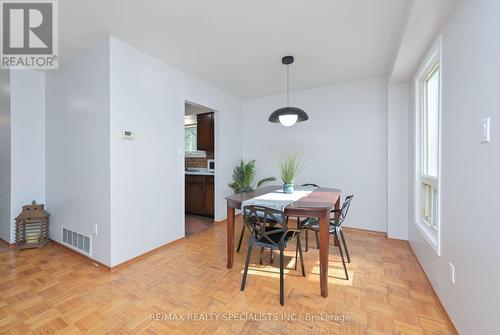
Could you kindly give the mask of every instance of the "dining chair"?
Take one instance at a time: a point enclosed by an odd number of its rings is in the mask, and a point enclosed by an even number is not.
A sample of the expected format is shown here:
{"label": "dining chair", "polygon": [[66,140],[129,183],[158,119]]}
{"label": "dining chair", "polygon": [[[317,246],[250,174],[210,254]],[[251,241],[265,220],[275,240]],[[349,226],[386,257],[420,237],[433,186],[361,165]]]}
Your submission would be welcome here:
{"label": "dining chair", "polygon": [[[308,249],[309,239],[308,231],[306,228],[305,233],[305,250],[307,253]],[[305,186],[320,187],[319,185],[312,183],[305,183],[307,184],[303,184],[300,186]],[[315,238],[317,246],[318,250],[319,248],[319,243],[318,232],[315,232]],[[301,218],[297,217],[297,226],[300,230],[300,219]]]}
{"label": "dining chair", "polygon": [[[329,233],[334,236],[338,246],[344,269],[347,281],[349,278],[341,245],[340,240],[341,238],[342,242],[345,251],[348,264],[351,262],[344,234],[343,235],[342,224],[346,220],[350,205],[354,195],[348,195],[345,199],[341,209],[335,209],[331,210],[331,213],[339,215],[336,217],[330,218],[330,222]],[[319,220],[316,218],[308,218],[300,223],[300,229],[308,230],[312,230],[317,234],[319,231]]]}
{"label": "dining chair", "polygon": [[[241,232],[237,248],[237,252],[239,253],[243,239],[245,230],[245,224],[243,223]],[[263,263],[263,258],[264,247],[261,247],[260,253],[260,257],[259,264],[262,265]],[[273,264],[273,250],[271,247],[270,254],[270,264]],[[277,222],[270,222],[270,225],[273,225]],[[295,270],[296,268],[297,258],[295,264]]]}
{"label": "dining chair", "polygon": [[[242,227],[238,244],[237,248],[237,252],[239,253],[244,236],[245,229],[245,225],[243,223]],[[306,229],[305,233],[306,237],[305,235],[306,242],[305,240],[306,246],[306,251],[308,251],[308,232]],[[307,183],[305,184],[300,185],[302,186],[306,186],[321,187],[313,183]],[[316,232],[316,238],[317,246],[319,249],[319,245],[318,236]],[[297,225],[299,224],[300,220],[301,219],[297,217]],[[272,257],[271,259],[271,264],[272,262]]]}
{"label": "dining chair", "polygon": [[300,255],[302,275],[305,276],[304,262],[300,239],[300,230],[289,228],[288,223],[283,211],[273,209],[261,206],[250,205],[243,208],[244,227],[250,231],[249,244],[241,286],[241,291],[244,291],[245,288],[249,264],[253,248],[256,247],[278,249],[280,253],[280,304],[284,306],[284,251],[289,241],[296,239],[297,251]]}

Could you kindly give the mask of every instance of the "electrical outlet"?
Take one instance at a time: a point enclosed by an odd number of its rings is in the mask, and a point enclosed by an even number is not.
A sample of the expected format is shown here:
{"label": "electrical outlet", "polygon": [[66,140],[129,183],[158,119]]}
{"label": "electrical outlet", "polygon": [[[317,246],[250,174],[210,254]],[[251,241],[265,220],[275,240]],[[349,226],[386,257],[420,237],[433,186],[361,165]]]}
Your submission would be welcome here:
{"label": "electrical outlet", "polygon": [[454,265],[450,262],[449,265],[449,277],[451,284],[455,285],[455,269]]}
{"label": "electrical outlet", "polygon": [[97,236],[98,235],[98,231],[97,224],[94,224],[92,225],[93,229],[93,235]]}

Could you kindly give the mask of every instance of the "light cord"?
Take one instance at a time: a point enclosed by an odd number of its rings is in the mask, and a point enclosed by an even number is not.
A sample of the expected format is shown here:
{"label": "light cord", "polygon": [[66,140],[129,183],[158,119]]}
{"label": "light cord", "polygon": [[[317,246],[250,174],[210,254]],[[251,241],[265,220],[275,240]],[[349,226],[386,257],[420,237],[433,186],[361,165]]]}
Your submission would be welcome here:
{"label": "light cord", "polygon": [[287,107],[289,107],[289,64],[287,64]]}

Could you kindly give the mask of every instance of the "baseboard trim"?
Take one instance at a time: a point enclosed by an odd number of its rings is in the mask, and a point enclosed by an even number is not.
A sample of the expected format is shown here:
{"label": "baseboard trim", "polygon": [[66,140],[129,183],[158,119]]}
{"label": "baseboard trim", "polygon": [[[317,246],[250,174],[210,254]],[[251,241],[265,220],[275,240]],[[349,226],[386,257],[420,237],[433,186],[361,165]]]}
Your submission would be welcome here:
{"label": "baseboard trim", "polygon": [[5,240],[2,238],[0,238],[0,241],[6,244],[7,246],[7,248],[13,248],[17,245],[14,243],[10,243]]}
{"label": "baseboard trim", "polygon": [[143,259],[161,251],[176,244],[185,239],[185,237],[182,237],[178,239],[165,244],[151,250],[135,257],[123,262],[111,267],[109,271],[113,273],[119,270],[138,262]]}
{"label": "baseboard trim", "polygon": [[93,265],[97,267],[101,268],[111,273],[118,271],[143,259],[156,253],[185,239],[185,237],[181,237],[181,238],[170,242],[160,246],[142,254],[123,262],[111,267],[98,261],[76,251],[64,245],[57,241],[51,239],[50,242],[51,242],[59,246],[64,248],[69,251],[75,255],[79,256],[89,262]]}
{"label": "baseboard trim", "polygon": [[[216,221],[214,218],[214,223],[218,224],[222,223],[226,223],[227,222],[227,218],[219,221]],[[240,214],[242,213],[237,213],[236,215],[235,213],[235,218],[242,215]]]}
{"label": "baseboard trim", "polygon": [[439,296],[433,286],[419,259],[416,254],[408,240],[399,239],[395,238],[388,237],[386,233],[368,230],[363,229],[359,228],[347,227],[343,227],[344,230],[348,230],[372,234],[381,235],[390,240],[406,243],[416,260],[419,267],[426,278],[433,292],[437,299],[439,304],[444,312],[447,320],[452,327],[452,332],[453,330],[455,334],[459,334],[454,324],[442,302]]}
{"label": "baseboard trim", "polygon": [[448,322],[450,323],[453,329],[454,333],[458,335],[459,334],[454,324],[440,298],[433,286],[432,283],[426,273],[420,261],[408,240],[406,241],[413,255],[417,261],[418,265],[429,283],[429,284],[441,307],[444,312]]}
{"label": "baseboard trim", "polygon": [[73,254],[80,257],[89,262],[93,265],[99,268],[102,268],[108,271],[112,270],[109,266],[98,261],[78,252],[59,242],[52,239],[50,239],[50,243],[52,243],[69,251]]}
{"label": "baseboard trim", "polygon": [[360,228],[350,227],[342,226],[342,229],[348,231],[350,230],[353,231],[370,234],[381,236],[383,236],[387,238],[387,233],[378,231],[371,230]]}

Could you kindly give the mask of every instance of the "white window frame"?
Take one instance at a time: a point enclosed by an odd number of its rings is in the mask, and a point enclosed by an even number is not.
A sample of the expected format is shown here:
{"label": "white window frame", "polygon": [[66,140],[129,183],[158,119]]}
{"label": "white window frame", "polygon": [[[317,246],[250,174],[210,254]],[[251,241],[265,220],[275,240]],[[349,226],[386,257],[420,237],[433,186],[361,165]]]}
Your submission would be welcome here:
{"label": "white window frame", "polygon": [[[441,160],[441,147],[442,91],[442,79],[443,66],[441,56],[441,39],[440,35],[434,44],[427,54],[418,70],[414,80],[415,90],[415,194],[415,205],[414,222],[417,229],[439,257],[441,253]],[[439,99],[438,104],[439,108],[438,125],[438,165],[437,178],[423,175],[423,168],[422,141],[423,128],[422,111],[424,98],[423,89],[423,85],[437,63],[439,70]],[[422,186],[423,182],[437,189],[437,195],[436,208],[434,208],[433,218],[435,219],[435,229],[425,222],[421,214]]]}

